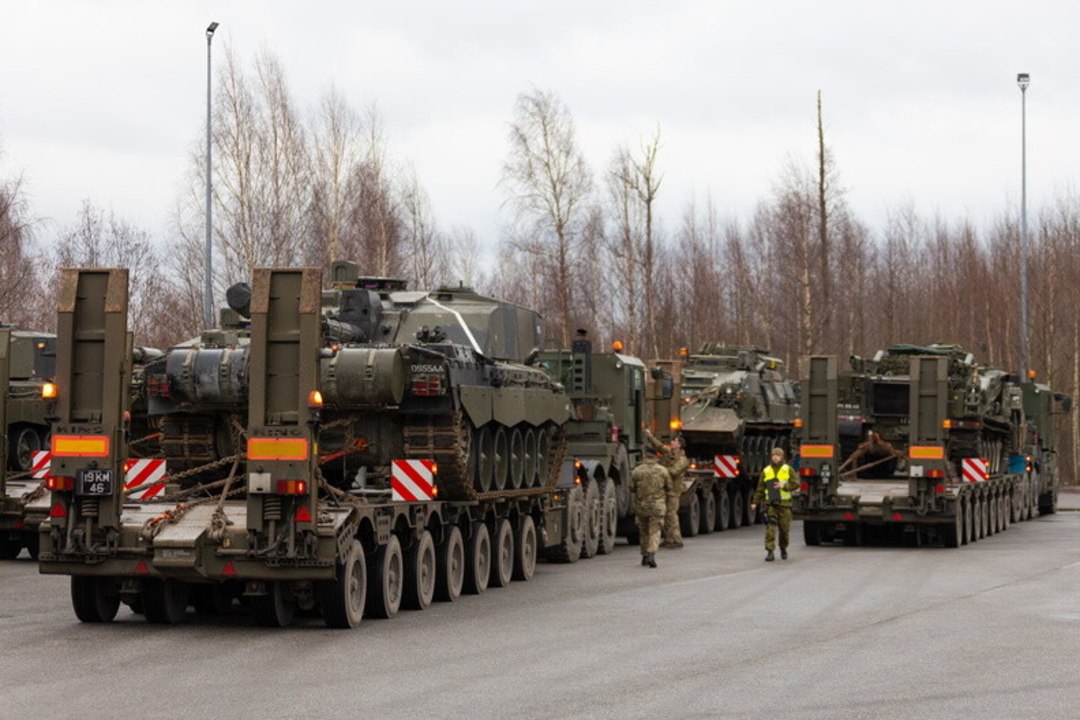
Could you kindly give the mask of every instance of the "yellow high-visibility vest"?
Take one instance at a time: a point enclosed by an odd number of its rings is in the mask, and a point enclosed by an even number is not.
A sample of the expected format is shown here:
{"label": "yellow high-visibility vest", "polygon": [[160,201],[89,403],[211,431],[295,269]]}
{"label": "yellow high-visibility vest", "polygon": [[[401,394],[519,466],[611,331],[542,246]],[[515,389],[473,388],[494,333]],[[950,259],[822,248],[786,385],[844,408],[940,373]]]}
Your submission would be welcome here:
{"label": "yellow high-visibility vest", "polygon": [[790,466],[784,464],[775,472],[771,464],[765,467],[763,473],[764,480],[767,483],[775,479],[780,481],[780,498],[782,502],[791,500],[792,496],[791,492],[785,489],[786,483],[790,480],[792,473]]}

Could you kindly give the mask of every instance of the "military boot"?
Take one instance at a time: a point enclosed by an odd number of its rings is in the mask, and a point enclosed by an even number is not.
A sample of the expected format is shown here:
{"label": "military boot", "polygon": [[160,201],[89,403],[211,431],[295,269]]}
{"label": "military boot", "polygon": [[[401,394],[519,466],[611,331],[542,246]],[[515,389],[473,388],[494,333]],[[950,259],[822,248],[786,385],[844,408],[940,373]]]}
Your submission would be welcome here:
{"label": "military boot", "polygon": [[781,551],[781,559],[785,560],[788,559],[788,553],[786,548],[782,548]]}
{"label": "military boot", "polygon": [[657,568],[657,564],[654,553],[647,556],[647,563],[650,568]]}
{"label": "military boot", "polygon": [[774,553],[772,550],[768,550],[767,553],[765,560],[770,562],[775,560]]}
{"label": "military boot", "polygon": [[641,565],[646,567],[649,563],[649,556],[647,555],[642,555]]}

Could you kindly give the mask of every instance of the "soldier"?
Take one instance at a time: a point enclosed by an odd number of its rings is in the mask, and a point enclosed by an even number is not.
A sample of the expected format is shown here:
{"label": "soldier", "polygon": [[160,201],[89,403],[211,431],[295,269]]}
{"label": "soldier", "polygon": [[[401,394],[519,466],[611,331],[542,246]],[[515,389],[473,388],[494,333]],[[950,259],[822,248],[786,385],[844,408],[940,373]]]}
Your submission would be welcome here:
{"label": "soldier", "polygon": [[678,515],[681,496],[684,487],[683,476],[689,465],[689,461],[684,452],[681,438],[677,436],[667,446],[646,429],[646,437],[650,445],[658,451],[659,463],[667,469],[673,480],[671,488],[665,495],[665,511],[661,547],[666,548],[677,549],[684,547]]}
{"label": "soldier", "polygon": [[635,500],[635,512],[639,531],[642,565],[653,568],[657,567],[655,556],[658,545],[665,508],[665,495],[673,484],[670,473],[657,462],[657,449],[651,446],[646,446],[644,460],[634,470],[631,477],[630,488]]}
{"label": "soldier", "polygon": [[784,462],[785,455],[782,448],[773,448],[771,452],[771,463],[763,469],[751,506],[751,512],[756,513],[758,505],[764,503],[766,511],[766,533],[765,537],[766,561],[774,561],[774,549],[776,545],[777,528],[779,531],[779,542],[782,559],[787,559],[792,515],[792,492],[797,491],[800,485],[793,469]]}

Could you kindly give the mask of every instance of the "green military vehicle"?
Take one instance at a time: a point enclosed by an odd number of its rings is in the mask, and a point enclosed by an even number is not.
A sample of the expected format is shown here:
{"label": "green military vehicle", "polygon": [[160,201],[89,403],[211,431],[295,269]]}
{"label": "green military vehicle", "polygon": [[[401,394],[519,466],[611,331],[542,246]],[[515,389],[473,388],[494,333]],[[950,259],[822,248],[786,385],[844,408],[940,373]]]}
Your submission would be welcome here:
{"label": "green military vehicle", "polygon": [[788,379],[783,361],[758,348],[728,346],[707,342],[698,352],[687,357],[680,371],[682,405],[676,426],[681,434],[691,466],[686,475],[687,487],[681,502],[681,523],[683,536],[753,524],[757,519],[750,509],[757,480],[772,447],[781,447],[790,455],[799,420],[799,407],[796,384]]}
{"label": "green military vehicle", "polygon": [[[566,561],[612,552],[617,535],[636,536],[629,480],[632,469],[640,462],[645,442],[646,387],[650,374],[640,359],[622,353],[619,344],[610,352],[594,351],[591,341],[582,330],[567,350],[548,350],[540,354],[539,363],[551,376],[567,388],[573,403],[571,417],[564,429],[568,447],[559,486],[567,495],[569,536],[581,536],[581,541],[553,548],[554,558]],[[670,381],[667,387],[667,399],[672,398]]]}
{"label": "green military vehicle", "polygon": [[956,548],[1008,528],[1011,523],[1055,510],[1058,480],[1052,415],[1069,409],[1070,399],[1036,383],[996,369],[981,366],[958,345],[928,345],[894,345],[870,359],[852,357],[849,370],[841,372],[837,357],[810,356],[805,373],[801,457],[802,492],[796,497],[794,515],[803,520],[806,544],[839,541],[852,546],[869,541],[902,541],[915,545],[933,542]]}
{"label": "green military vehicle", "polygon": [[55,335],[22,331],[9,327],[0,327],[0,384],[6,391],[0,401],[0,426],[6,430],[0,441],[0,559],[16,558],[23,548],[27,548],[32,558],[37,555],[38,526],[48,511],[46,493],[43,487],[47,466],[47,453],[42,449],[48,446],[50,416],[52,412],[52,401],[44,396],[55,372]]}
{"label": "green military vehicle", "polygon": [[[162,448],[170,470],[163,493],[132,503],[142,487],[119,483],[128,456],[131,355],[125,351],[126,271],[65,271],[61,287],[58,348],[59,420],[53,436],[53,506],[41,532],[41,571],[72,576],[73,609],[83,622],[109,622],[122,601],[158,624],[180,622],[189,604],[206,613],[229,611],[240,597],[264,625],[287,625],[297,610],[318,610],[332,627],[352,627],[364,616],[392,617],[402,606],[416,608],[533,575],[538,555],[565,541],[565,508],[555,485],[565,446],[561,429],[569,415],[569,397],[541,369],[507,359],[532,353],[541,332],[537,314],[460,288],[413,293],[390,281],[358,278],[355,264],[335,263],[333,291],[322,294],[318,269],[256,270],[251,288],[229,293],[236,316],[251,318],[242,332],[210,338],[217,343],[175,348],[145,369],[148,413],[163,427]],[[74,372],[73,357],[82,358],[80,373]]]}

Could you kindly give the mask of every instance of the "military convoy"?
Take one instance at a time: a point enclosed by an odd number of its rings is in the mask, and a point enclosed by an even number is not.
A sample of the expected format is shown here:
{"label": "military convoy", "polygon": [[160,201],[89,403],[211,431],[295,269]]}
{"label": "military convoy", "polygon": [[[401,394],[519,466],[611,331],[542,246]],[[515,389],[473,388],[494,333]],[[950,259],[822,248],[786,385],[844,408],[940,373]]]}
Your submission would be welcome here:
{"label": "military convoy", "polygon": [[48,512],[46,493],[43,487],[45,454],[43,450],[49,444],[51,400],[47,397],[55,369],[55,335],[23,331],[8,327],[0,327],[0,384],[5,390],[0,400],[0,427],[5,430],[0,442],[0,559],[14,559],[25,546],[33,558],[37,556],[38,526]]}
{"label": "military convoy", "polygon": [[686,356],[679,372],[681,403],[678,419],[672,418],[673,428],[679,431],[692,464],[686,475],[687,488],[682,496],[680,514],[682,534],[688,536],[752,524],[758,520],[750,508],[755,485],[772,447],[781,447],[790,454],[799,423],[799,403],[795,384],[788,379],[783,361],[758,348],[726,346],[707,342],[697,353]]}
{"label": "military convoy", "polygon": [[976,364],[974,357],[956,345],[895,345],[869,359],[852,357],[849,370],[842,370],[836,356],[808,357],[803,382],[801,466],[802,492],[796,496],[794,516],[803,520],[806,544],[838,541],[851,545],[878,540],[902,540],[918,545],[929,541],[956,548],[1008,528],[1011,523],[1055,511],[1058,482],[1052,415],[1070,410],[1070,399],[1033,380]]}

